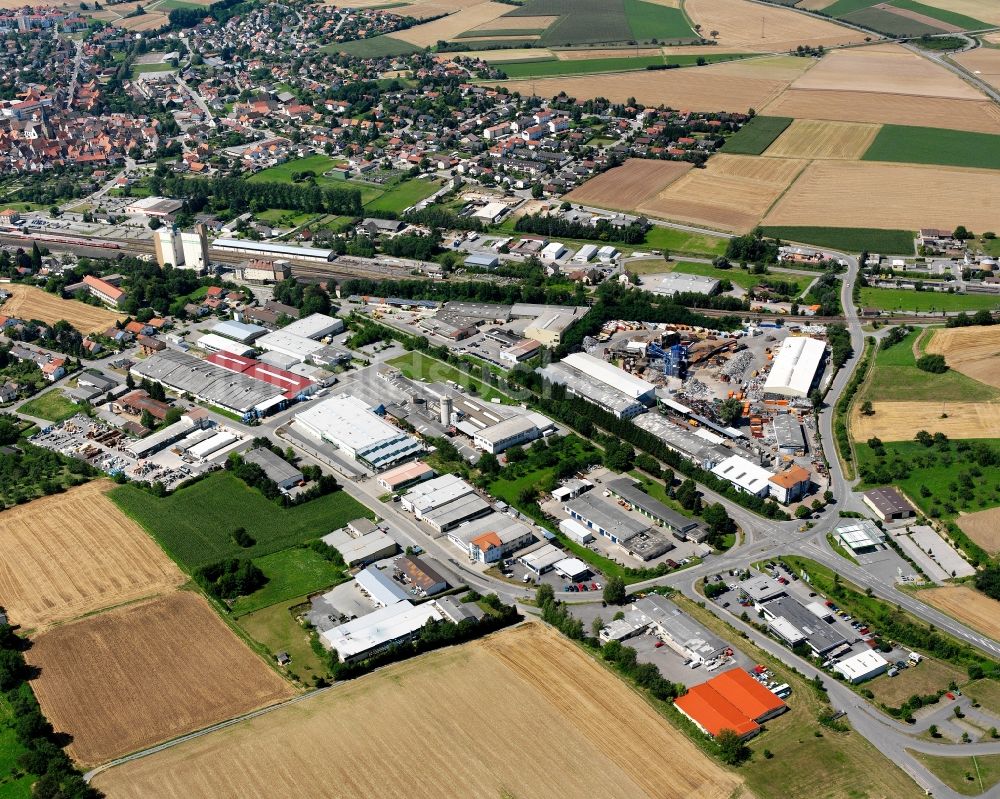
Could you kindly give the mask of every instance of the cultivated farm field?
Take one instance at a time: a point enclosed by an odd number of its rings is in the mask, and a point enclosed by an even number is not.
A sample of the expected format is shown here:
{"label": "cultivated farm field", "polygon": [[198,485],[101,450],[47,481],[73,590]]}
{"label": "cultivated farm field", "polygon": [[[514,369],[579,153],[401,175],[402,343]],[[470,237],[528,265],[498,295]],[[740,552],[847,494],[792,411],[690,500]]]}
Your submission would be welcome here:
{"label": "cultivated farm field", "polygon": [[1000,506],[959,516],[954,520],[959,528],[974,542],[993,556],[1000,551]]}
{"label": "cultivated farm field", "polygon": [[111,486],[108,481],[95,481],[0,513],[0,602],[13,622],[27,629],[38,629],[104,608],[164,592],[184,582],[186,578],[142,529],[120,511],[105,495]]}
{"label": "cultivated farm field", "polygon": [[945,328],[936,330],[925,348],[927,353],[944,355],[949,366],[953,369],[978,381],[1000,388],[1000,330],[997,326],[979,327]]}
{"label": "cultivated farm field", "polygon": [[[404,30],[397,31],[392,34],[394,38],[421,47],[433,46],[440,40],[448,40],[463,32],[494,20],[510,11],[511,7],[501,3],[486,2],[467,7],[447,16]],[[501,22],[496,27],[505,27]]]}
{"label": "cultivated farm field", "polygon": [[[626,799],[686,799],[692,796],[716,799],[741,795],[741,779],[712,762],[624,683],[554,631],[537,624],[525,624],[469,644],[445,649],[383,669],[311,698],[100,774],[94,784],[111,799],[156,796],[166,799],[221,797],[322,796],[332,799],[377,795],[381,799],[497,797],[531,797],[539,799],[584,795]],[[456,757],[456,752],[477,742],[489,742],[485,756]],[[504,701],[483,703],[480,688],[488,684]],[[406,777],[387,780],[387,773]]]}
{"label": "cultivated farm field", "polygon": [[923,227],[955,228],[959,224],[974,230],[992,229],[997,219],[995,205],[983,199],[991,197],[996,187],[996,173],[992,170],[870,162],[834,161],[813,161],[766,215],[764,224],[782,226],[806,226],[821,223],[831,227],[874,227],[892,229],[913,230]]}
{"label": "cultivated farm field", "polygon": [[1000,49],[980,47],[968,52],[954,54],[951,58],[962,66],[974,73],[982,80],[995,88],[1000,90]]}
{"label": "cultivated farm field", "polygon": [[629,158],[620,166],[597,175],[568,194],[565,199],[569,202],[620,210],[633,211],[690,170],[693,165],[683,162]]}
{"label": "cultivated farm field", "polygon": [[119,608],[44,632],[34,638],[25,658],[40,674],[31,682],[43,711],[56,729],[74,736],[67,749],[76,762],[90,766],[293,696],[293,689],[230,630],[200,595],[185,590],[158,599]]}
{"label": "cultivated farm field", "polygon": [[996,25],[1000,25],[1000,8],[991,0],[921,0],[927,6],[961,14]]}
{"label": "cultivated farm field", "polygon": [[1000,602],[966,586],[948,586],[946,587],[923,590],[916,595],[919,599],[935,607],[993,639],[1000,638]]}
{"label": "cultivated farm field", "polygon": [[0,312],[8,316],[13,316],[27,320],[36,319],[51,325],[63,319],[85,334],[106,329],[126,317],[100,307],[93,306],[74,300],[64,300],[60,297],[33,286],[11,283],[4,286],[4,291],[13,295],[0,306]]}
{"label": "cultivated farm field", "polygon": [[837,159],[856,160],[862,156],[875,138],[880,126],[872,124],[807,120],[794,120],[791,124],[764,153],[766,156],[811,159]]}
{"label": "cultivated farm field", "polygon": [[793,159],[771,159],[752,156],[728,155],[722,153],[710,159],[705,169],[693,170],[641,205],[638,210],[647,215],[705,225],[709,227],[736,232],[744,232],[752,228],[771,205],[794,181],[807,162]]}
{"label": "cultivated farm field", "polygon": [[884,441],[911,441],[917,429],[943,433],[951,439],[1000,438],[1000,403],[932,401],[877,401],[873,403],[874,414],[870,416],[861,415],[855,406],[851,421],[851,432],[856,441],[865,441],[875,436]]}

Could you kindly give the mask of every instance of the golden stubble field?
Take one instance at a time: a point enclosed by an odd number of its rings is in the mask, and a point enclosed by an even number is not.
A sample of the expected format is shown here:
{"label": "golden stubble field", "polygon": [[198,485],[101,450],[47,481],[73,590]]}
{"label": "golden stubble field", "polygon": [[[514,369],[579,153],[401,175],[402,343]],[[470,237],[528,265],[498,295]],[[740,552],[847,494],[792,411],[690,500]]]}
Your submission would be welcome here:
{"label": "golden stubble field", "polygon": [[755,51],[777,52],[790,50],[800,45],[823,45],[827,47],[864,41],[865,33],[788,9],[741,0],[685,0],[684,10],[694,23],[702,25],[702,35],[707,37],[712,31],[718,31],[717,41],[720,47],[745,49]]}
{"label": "golden stubble field", "polygon": [[980,382],[1000,388],[1000,329],[996,326],[978,327],[969,327],[936,329],[925,349],[927,353],[944,355],[949,367]]}
{"label": "golden stubble field", "polygon": [[727,155],[723,153],[712,157],[705,168],[693,170],[674,182],[654,197],[644,202],[637,210],[647,215],[697,224],[733,232],[744,232],[755,226],[760,218],[781,194],[795,179],[807,162],[794,159],[776,159],[738,155]]}
{"label": "golden stubble field", "polygon": [[975,74],[982,80],[995,88],[1000,89],[1000,49],[980,47],[968,52],[956,54],[950,57],[962,66]]}
{"label": "golden stubble field", "polygon": [[865,441],[876,436],[884,441],[912,441],[914,431],[923,429],[943,433],[953,439],[984,438],[1000,438],[1000,403],[990,402],[877,401],[873,403],[874,414],[870,416],[861,415],[857,407],[852,410],[851,429],[855,441]]}
{"label": "golden stubble field", "polygon": [[958,527],[976,543],[990,554],[994,555],[1000,552],[1000,506],[959,516],[955,520]]}
{"label": "golden stubble field", "polygon": [[876,124],[837,122],[810,120],[795,120],[771,145],[763,155],[770,157],[778,157],[812,159],[838,159],[855,160],[861,157],[873,141],[881,126]]}
{"label": "golden stubble field", "polygon": [[972,230],[992,230],[1000,216],[1000,196],[997,192],[997,173],[993,170],[871,162],[833,161],[813,161],[763,219],[765,225],[860,227],[912,230],[925,227],[954,229],[958,225],[965,225]]}
{"label": "golden stubble field", "polygon": [[105,608],[166,591],[185,582],[186,577],[139,525],[123,514],[105,495],[112,485],[106,481],[95,481],[0,513],[0,605],[5,607],[12,621],[26,629],[37,629]]}
{"label": "golden stubble field", "polygon": [[477,641],[397,664],[289,706],[99,774],[93,783],[111,799],[154,796],[170,799],[295,796],[334,799],[377,797],[381,799],[504,797],[540,799],[592,796],[604,799],[723,799],[742,795],[741,779],[712,762],[619,679],[555,632],[530,622]]}
{"label": "golden stubble field", "polygon": [[176,591],[164,597],[122,607],[54,628],[33,638],[25,660],[40,673],[31,682],[44,713],[56,729],[73,735],[68,751],[79,764],[92,766],[293,696],[294,689],[252,652],[225,624],[200,595],[187,591]]}
{"label": "golden stubble field", "polygon": [[[490,22],[511,11],[512,7],[501,3],[486,2],[466,7],[444,17],[394,33],[392,37],[421,47],[431,46],[442,40],[448,40],[463,32]],[[496,28],[504,27],[502,23],[497,23]]]}
{"label": "golden stubble field", "polygon": [[994,639],[1000,639],[1000,602],[966,586],[949,586],[923,590],[914,596]]}
{"label": "golden stubble field", "polygon": [[924,0],[924,4],[932,7],[965,15],[984,22],[1000,25],[1000,6],[993,0]]}
{"label": "golden stubble field", "polygon": [[621,210],[633,211],[692,169],[692,164],[685,162],[653,160],[629,158],[620,166],[599,174],[568,194],[565,199],[569,202]]}
{"label": "golden stubble field", "polygon": [[2,290],[13,295],[0,306],[0,314],[18,317],[26,320],[35,319],[50,324],[63,320],[67,321],[84,334],[107,329],[117,321],[125,319],[124,315],[114,313],[101,307],[92,306],[75,300],[64,300],[37,287],[12,283],[3,285]]}

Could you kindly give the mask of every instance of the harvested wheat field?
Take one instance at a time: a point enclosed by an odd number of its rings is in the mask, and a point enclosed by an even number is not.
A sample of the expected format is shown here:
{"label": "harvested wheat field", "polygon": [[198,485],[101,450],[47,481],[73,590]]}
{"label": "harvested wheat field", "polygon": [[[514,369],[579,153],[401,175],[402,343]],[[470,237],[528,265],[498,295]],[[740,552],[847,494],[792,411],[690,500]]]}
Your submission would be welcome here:
{"label": "harvested wheat field", "polygon": [[967,52],[955,54],[951,58],[982,80],[995,88],[1000,89],[1000,49],[980,47]]}
{"label": "harvested wheat field", "polygon": [[[997,181],[995,170],[986,170],[871,162],[833,161],[816,161],[811,163],[766,216],[764,224],[782,226],[867,227],[910,230],[926,227],[949,228],[964,224],[973,230],[992,229],[1000,215],[1000,195],[996,193]],[[946,187],[947,197],[940,195],[941,187]]]}
{"label": "harvested wheat field", "polygon": [[965,15],[981,21],[995,25],[1000,25],[1000,6],[993,0],[923,0],[923,4],[932,7]]}
{"label": "harvested wheat field", "polygon": [[927,353],[944,355],[949,367],[980,382],[1000,388],[1000,328],[993,326],[982,327],[944,328],[936,329],[925,349]]}
{"label": "harvested wheat field", "polygon": [[[861,415],[855,407],[851,419],[852,438],[857,441],[866,441],[874,436],[886,441],[912,441],[914,431],[924,429],[943,433],[953,439],[984,438],[1000,438],[1000,403],[905,401],[878,401],[873,403],[874,414],[870,416]],[[942,414],[947,414],[947,418],[942,418]]]}
{"label": "harvested wheat field", "polygon": [[1000,602],[993,599],[971,588],[963,586],[949,586],[945,587],[923,590],[915,594],[917,598],[941,610],[961,622],[970,626],[993,639],[1000,639]]}
{"label": "harvested wheat field", "polygon": [[794,81],[815,64],[814,59],[783,55],[777,56],[756,56],[718,63],[713,65],[714,74],[783,81]]}
{"label": "harvested wheat field", "polygon": [[721,48],[740,47],[752,51],[778,52],[791,50],[800,45],[823,45],[827,47],[864,41],[865,33],[788,9],[754,3],[744,0],[685,0],[684,11],[693,23],[702,25],[703,35],[714,30],[720,33],[715,38]]}
{"label": "harvested wheat field", "polygon": [[451,39],[459,34],[493,20],[510,11],[511,7],[501,3],[485,2],[480,4],[462,9],[445,17],[393,33],[393,37],[421,47],[427,47],[435,44],[439,41]]}
{"label": "harvested wheat field", "polygon": [[5,607],[12,621],[27,629],[37,629],[98,610],[162,592],[184,582],[186,578],[144,530],[124,514],[105,495],[112,485],[107,481],[95,481],[0,513],[0,606]]}
{"label": "harvested wheat field", "polygon": [[[484,35],[491,31],[501,29],[507,31],[535,31],[547,28],[559,18],[558,16],[533,16],[506,17],[499,23],[491,21],[482,24],[470,30],[482,31]],[[508,33],[504,36],[510,36],[515,34]]]}
{"label": "harvested wheat field", "polygon": [[673,50],[678,49],[698,49],[702,53],[704,48],[661,48],[657,47],[651,48],[623,47],[619,48],[606,48],[584,49],[558,50],[553,49],[552,52],[558,60],[584,60],[609,58],[646,57],[659,55],[667,49]]}
{"label": "harvested wheat field", "polygon": [[932,97],[922,98],[910,95],[855,91],[844,91],[789,89],[763,109],[757,109],[770,116],[922,126],[987,133],[1000,133],[1000,109],[987,100],[962,100]]}
{"label": "harvested wheat field", "polygon": [[733,232],[744,232],[754,227],[770,206],[795,179],[807,162],[793,159],[773,159],[751,156],[718,154],[710,159],[706,168],[693,170],[638,207],[639,212],[656,217],[693,223]]}
{"label": "harvested wheat field", "polygon": [[164,597],[107,611],[48,631],[34,638],[25,658],[40,674],[31,682],[44,713],[56,729],[74,736],[67,752],[80,764],[94,765],[293,696],[293,688],[252,652],[225,624],[200,595],[187,591],[176,591]]}
{"label": "harvested wheat field", "polygon": [[771,145],[765,152],[764,156],[812,159],[839,159],[856,160],[864,154],[874,139],[881,126],[874,124],[807,120],[795,120]]}
{"label": "harvested wheat field", "polygon": [[84,334],[104,330],[126,316],[74,300],[64,300],[39,288],[20,284],[12,283],[4,285],[4,290],[12,295],[0,308],[4,315],[18,317],[26,320],[35,319],[50,324],[64,319]]}
{"label": "harvested wheat field", "polygon": [[619,210],[633,211],[692,169],[691,163],[630,158],[622,165],[607,171],[589,180],[568,194],[565,199],[570,202]]}
{"label": "harvested wheat field", "polygon": [[[741,779],[713,763],[622,682],[558,634],[537,624],[525,624],[481,640],[397,664],[295,704],[99,774],[93,783],[111,799],[155,796],[163,798],[309,796],[331,799],[377,796],[381,799],[502,797],[563,798],[571,796],[674,799],[724,799],[740,792]],[[481,701],[483,685],[503,701]]]}
{"label": "harvested wheat field", "polygon": [[490,63],[501,63],[509,61],[519,61],[527,59],[546,59],[552,56],[551,52],[544,48],[509,48],[500,50],[481,50],[448,52],[436,54],[438,58],[451,60],[458,58],[482,59]]}
{"label": "harvested wheat field", "polygon": [[656,106],[663,105],[677,109],[726,111],[744,113],[751,108],[759,109],[776,98],[789,85],[787,81],[762,78],[737,77],[718,72],[716,64],[694,69],[683,69],[517,80],[502,82],[511,91],[518,91],[527,96],[533,92],[539,97],[553,97],[562,94],[581,100],[603,97],[613,102],[624,103],[632,96],[645,105]]}
{"label": "harvested wheat field", "polygon": [[900,47],[879,46],[878,48],[861,48],[835,51],[828,54],[811,69],[792,84],[792,89],[832,91],[854,91],[877,92],[958,99],[981,100],[983,95],[956,75],[928,60]]}
{"label": "harvested wheat field", "polygon": [[995,555],[1000,552],[1000,506],[972,513],[961,515],[955,519],[956,524],[970,539],[985,550],[991,555]]}

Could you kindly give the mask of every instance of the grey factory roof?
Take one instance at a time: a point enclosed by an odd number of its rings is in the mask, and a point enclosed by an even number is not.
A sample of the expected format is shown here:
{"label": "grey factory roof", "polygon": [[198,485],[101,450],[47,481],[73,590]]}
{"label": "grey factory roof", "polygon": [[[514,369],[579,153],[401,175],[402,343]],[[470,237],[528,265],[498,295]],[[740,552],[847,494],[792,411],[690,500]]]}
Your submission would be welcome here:
{"label": "grey factory roof", "polygon": [[685,532],[697,526],[697,522],[678,513],[660,501],[650,496],[638,488],[633,480],[624,477],[606,482],[606,488],[613,494],[617,495],[643,512],[662,522],[671,528],[680,532]]}
{"label": "grey factory roof", "polygon": [[865,497],[883,514],[888,517],[901,513],[909,514],[913,513],[913,508],[907,500],[893,487],[886,487],[865,491]]}
{"label": "grey factory roof", "polygon": [[683,455],[704,468],[710,468],[729,457],[732,451],[671,422],[659,414],[650,413],[638,417],[632,421],[635,425],[652,434],[664,442],[667,446]]}
{"label": "grey factory roof", "polygon": [[170,349],[165,349],[132,366],[131,371],[141,377],[160,382],[169,387],[179,391],[189,393],[219,406],[243,413],[283,395],[282,388],[231,371],[188,354]]}
{"label": "grey factory roof", "polygon": [[242,454],[243,460],[261,467],[269,479],[280,485],[288,481],[296,482],[303,479],[302,472],[270,450],[263,447],[256,447]]}
{"label": "grey factory roof", "polygon": [[618,415],[627,416],[630,412],[643,408],[642,404],[630,397],[587,375],[560,362],[556,362],[539,369],[539,374],[551,383],[564,385],[571,393],[584,397]]}
{"label": "grey factory roof", "polygon": [[594,527],[599,527],[622,541],[626,541],[636,535],[649,530],[649,524],[627,515],[610,502],[589,493],[585,493],[566,503],[564,507],[578,516],[593,523]]}
{"label": "grey factory roof", "polygon": [[442,530],[453,526],[465,520],[483,515],[491,511],[490,505],[477,494],[471,494],[459,498],[435,508],[422,514],[422,518],[432,525]]}
{"label": "grey factory roof", "polygon": [[772,424],[777,445],[781,449],[792,448],[805,450],[805,440],[802,426],[796,417],[791,414],[780,414],[773,417]]}
{"label": "grey factory roof", "polygon": [[483,610],[474,603],[463,603],[452,596],[444,596],[435,600],[439,609],[446,618],[454,623],[458,623],[465,619],[481,619],[485,615]]}
{"label": "grey factory roof", "polygon": [[811,646],[820,654],[826,653],[847,642],[845,638],[829,623],[820,619],[798,602],[788,597],[780,597],[763,605],[765,612],[777,618],[783,618],[803,635]]}
{"label": "grey factory roof", "polygon": [[664,275],[660,275],[642,280],[642,287],[646,290],[657,293],[672,295],[679,293],[688,293],[709,294],[719,285],[719,280],[710,277],[676,272],[672,272]]}
{"label": "grey factory roof", "polygon": [[709,659],[728,648],[727,642],[710,632],[681,611],[676,605],[659,595],[653,594],[634,603],[634,609],[647,617],[658,626],[677,644],[705,659]]}
{"label": "grey factory roof", "polygon": [[214,249],[258,252],[264,254],[279,254],[294,258],[299,257],[330,259],[334,256],[334,250],[316,248],[285,245],[269,242],[258,242],[242,239],[220,239],[213,240],[211,247]]}

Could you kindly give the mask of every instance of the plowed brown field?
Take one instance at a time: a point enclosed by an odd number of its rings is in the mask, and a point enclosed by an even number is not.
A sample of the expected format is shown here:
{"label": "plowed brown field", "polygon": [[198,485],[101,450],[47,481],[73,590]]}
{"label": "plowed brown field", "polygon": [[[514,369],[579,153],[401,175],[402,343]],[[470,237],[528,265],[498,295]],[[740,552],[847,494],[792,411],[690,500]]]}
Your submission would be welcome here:
{"label": "plowed brown field", "polygon": [[[995,171],[931,166],[843,161],[816,161],[811,163],[764,219],[765,225],[863,227],[910,230],[926,227],[950,228],[963,224],[974,230],[993,229],[1000,212],[1000,200],[996,193],[997,180]],[[931,187],[947,186],[947,201],[930,201]]]}
{"label": "plowed brown field", "polygon": [[881,126],[874,124],[853,123],[809,120],[795,120],[765,152],[764,156],[815,159],[840,159],[855,160],[861,157],[870,145]]}
{"label": "plowed brown field", "polygon": [[36,629],[108,607],[159,593],[184,582],[186,578],[143,529],[121,512],[105,495],[111,484],[105,481],[96,481],[4,511],[0,517],[0,606],[5,607],[12,621],[27,629]]}
{"label": "plowed brown field", "polygon": [[1000,639],[1000,603],[973,589],[963,586],[949,586],[921,591],[916,596],[921,600],[941,610],[958,620],[970,626],[993,639]]}
{"label": "plowed brown field", "polygon": [[199,594],[179,590],[163,598],[115,609],[50,630],[35,637],[25,659],[40,672],[31,682],[43,711],[55,728],[74,736],[67,750],[79,764],[95,765],[292,696],[295,691],[235,636]]}
{"label": "plowed brown field", "polygon": [[937,97],[922,98],[911,95],[856,91],[788,89],[762,111],[768,115],[810,119],[848,121],[921,126],[978,132],[1000,133],[1000,109],[987,100],[965,100]]}
{"label": "plowed brown field", "polygon": [[[387,668],[314,697],[99,774],[94,784],[111,799],[157,796],[163,799],[294,796],[339,799],[376,796],[380,799],[507,797],[540,799],[591,796],[607,799],[720,799],[741,795],[741,779],[717,766],[618,679],[569,642],[537,624],[526,624],[480,641],[440,651]],[[483,686],[488,686],[492,701],[483,701]]]}
{"label": "plowed brown field", "polygon": [[567,201],[613,209],[632,211],[657,194],[692,168],[691,163],[632,158],[627,159],[623,165],[600,174],[575,189],[566,196]]}
{"label": "plowed brown field", "polygon": [[85,334],[104,330],[125,317],[100,307],[96,307],[74,300],[64,300],[39,288],[21,284],[5,284],[2,289],[12,296],[0,306],[0,313],[9,316],[15,316],[26,320],[35,319],[51,325],[63,319]]}
{"label": "plowed brown field", "polygon": [[960,516],[954,519],[960,529],[976,543],[990,554],[994,555],[1000,552],[1000,506]]}
{"label": "plowed brown field", "polygon": [[950,367],[980,382],[1000,388],[1000,328],[993,326],[937,329],[925,348],[927,353],[944,355]]}
{"label": "plowed brown field", "polygon": [[718,154],[710,159],[705,169],[693,170],[638,207],[639,212],[652,216],[693,223],[733,232],[744,232],[756,225],[760,218],[781,194],[795,179],[807,162],[793,159],[774,159],[752,156]]}

